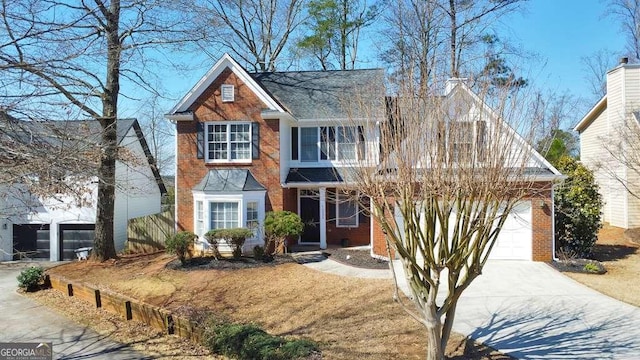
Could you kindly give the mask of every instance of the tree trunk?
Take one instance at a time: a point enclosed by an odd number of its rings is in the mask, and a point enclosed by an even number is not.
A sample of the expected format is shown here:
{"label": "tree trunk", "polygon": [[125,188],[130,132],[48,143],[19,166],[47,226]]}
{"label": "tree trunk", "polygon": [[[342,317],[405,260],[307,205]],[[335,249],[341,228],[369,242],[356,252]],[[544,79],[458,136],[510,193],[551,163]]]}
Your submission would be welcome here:
{"label": "tree trunk", "polygon": [[97,208],[93,256],[95,260],[103,261],[116,257],[116,253],[114,241],[115,179],[115,175],[117,152],[117,105],[119,90],[119,80],[121,45],[119,37],[120,0],[113,0],[108,10],[106,34],[107,42],[107,66],[105,92],[103,99],[103,117],[99,119],[102,129],[102,152],[100,157]]}
{"label": "tree trunk", "polygon": [[450,0],[449,3],[450,31],[450,72],[451,70],[450,76],[454,78],[459,78],[458,65],[456,60],[457,40],[457,20],[456,7],[455,0]]}
{"label": "tree trunk", "polygon": [[436,315],[435,306],[428,306],[425,312],[425,325],[427,332],[427,353],[426,360],[444,360],[444,349],[441,345],[442,331],[442,326],[440,318]]}

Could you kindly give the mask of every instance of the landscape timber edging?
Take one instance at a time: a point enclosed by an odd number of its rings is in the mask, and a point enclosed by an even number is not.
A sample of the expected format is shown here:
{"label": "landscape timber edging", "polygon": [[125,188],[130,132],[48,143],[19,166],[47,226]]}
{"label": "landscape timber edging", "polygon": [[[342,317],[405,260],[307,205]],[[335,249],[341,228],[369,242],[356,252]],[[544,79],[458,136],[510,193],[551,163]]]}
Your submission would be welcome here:
{"label": "landscape timber edging", "polygon": [[85,302],[92,304],[96,307],[117,315],[121,317],[125,320],[134,320],[145,324],[166,334],[174,334],[198,343],[202,338],[203,329],[194,322],[184,317],[176,315],[165,309],[148,304],[111,291],[96,289],[90,286],[79,283],[75,283],[61,276],[53,274],[45,274],[45,284],[50,284],[51,288],[64,294],[70,297],[74,297]]}

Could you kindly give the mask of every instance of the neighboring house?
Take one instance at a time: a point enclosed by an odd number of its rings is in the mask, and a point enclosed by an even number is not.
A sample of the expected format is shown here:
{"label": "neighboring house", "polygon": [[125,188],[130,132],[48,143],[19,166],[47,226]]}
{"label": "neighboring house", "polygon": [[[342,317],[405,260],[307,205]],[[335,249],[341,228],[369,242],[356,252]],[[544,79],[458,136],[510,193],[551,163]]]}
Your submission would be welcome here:
{"label": "neighboring house", "polygon": [[[258,229],[255,237],[247,242],[245,250],[263,242],[260,226],[267,210],[288,210],[299,214],[306,225],[297,243],[325,247],[347,243],[351,246],[372,245],[372,255],[387,256],[381,231],[348,192],[351,186],[349,166],[377,166],[380,162],[380,130],[375,125],[387,120],[385,109],[384,71],[380,69],[361,70],[249,73],[226,53],[165,117],[176,123],[176,226],[178,230],[194,231],[201,239],[208,229],[244,226]],[[534,201],[528,200],[518,207],[520,213],[508,225],[514,231],[505,231],[494,251],[497,258],[551,261],[553,254],[553,208],[551,182],[560,174],[536,152],[536,171],[540,171],[541,190]],[[354,99],[383,111],[366,114],[358,109],[345,110],[343,99]],[[465,86],[455,86],[456,91],[470,91]]]}
{"label": "neighboring house", "polygon": [[[55,161],[50,170],[58,175],[69,188],[69,192],[57,192],[33,193],[22,183],[2,187],[3,194],[0,198],[0,260],[9,260],[24,257],[47,259],[53,261],[74,259],[74,249],[93,246],[98,182],[96,165],[87,166],[89,174],[78,180],[79,176],[64,176],[72,171],[56,168]],[[114,226],[114,238],[116,251],[123,250],[127,237],[127,224],[129,219],[160,212],[162,196],[166,191],[137,120],[119,120],[117,124],[117,140],[124,160],[116,162],[116,184]],[[20,131],[39,132],[39,142],[26,146],[43,146],[48,151],[58,151],[72,138],[82,139],[82,143],[95,149],[102,129],[98,121],[49,121],[30,123]],[[97,157],[82,153],[79,162],[95,164]],[[31,141],[28,136],[15,136],[13,141]],[[30,174],[33,181],[38,181],[38,177]],[[72,134],[67,137],[63,134]]]}
{"label": "neighboring house", "polygon": [[640,155],[631,153],[639,151],[637,145],[624,144],[628,141],[640,141],[637,136],[640,117],[640,64],[628,64],[624,57],[620,64],[606,74],[606,93],[573,129],[580,135],[580,157],[583,164],[593,171],[595,179],[600,188],[604,204],[602,216],[604,221],[616,227],[629,228],[640,227],[640,200],[631,194],[629,190],[636,192],[640,179],[637,169],[640,164],[637,159]]}

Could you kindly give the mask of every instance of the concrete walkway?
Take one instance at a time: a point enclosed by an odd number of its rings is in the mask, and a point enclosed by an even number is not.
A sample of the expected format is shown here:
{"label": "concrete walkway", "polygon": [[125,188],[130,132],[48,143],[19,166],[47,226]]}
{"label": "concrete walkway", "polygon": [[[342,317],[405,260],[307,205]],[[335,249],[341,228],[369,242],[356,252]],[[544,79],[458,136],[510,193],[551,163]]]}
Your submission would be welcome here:
{"label": "concrete walkway", "polygon": [[[0,322],[2,326],[0,333],[0,342],[53,342],[53,359],[114,359],[118,360],[131,359],[143,359],[148,358],[124,345],[113,341],[108,338],[72,321],[50,309],[43,306],[28,298],[17,293],[17,282],[16,277],[23,267],[33,264],[0,264]],[[43,267],[49,263],[42,263]]]}
{"label": "concrete walkway", "polygon": [[[464,293],[459,302],[454,323],[454,331],[468,336],[519,359],[640,359],[640,308],[613,299],[572,280],[544,263],[517,261],[489,261],[483,272]],[[371,278],[386,278],[391,278],[388,271],[359,269],[329,260],[304,264],[312,268],[338,275]],[[400,285],[404,292],[408,293],[406,282]],[[398,272],[402,269],[397,262],[395,268]],[[404,276],[397,276],[402,283]]]}

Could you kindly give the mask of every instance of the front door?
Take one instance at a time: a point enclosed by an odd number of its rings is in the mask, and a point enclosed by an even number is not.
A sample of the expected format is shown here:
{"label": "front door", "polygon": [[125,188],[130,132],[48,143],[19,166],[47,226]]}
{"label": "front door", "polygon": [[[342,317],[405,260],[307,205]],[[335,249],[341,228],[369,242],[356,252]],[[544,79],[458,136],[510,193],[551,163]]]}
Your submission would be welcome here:
{"label": "front door", "polygon": [[318,194],[314,192],[302,190],[300,193],[299,214],[305,226],[303,232],[300,237],[300,243],[320,243],[320,204]]}

